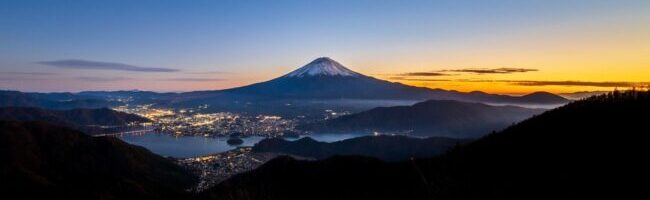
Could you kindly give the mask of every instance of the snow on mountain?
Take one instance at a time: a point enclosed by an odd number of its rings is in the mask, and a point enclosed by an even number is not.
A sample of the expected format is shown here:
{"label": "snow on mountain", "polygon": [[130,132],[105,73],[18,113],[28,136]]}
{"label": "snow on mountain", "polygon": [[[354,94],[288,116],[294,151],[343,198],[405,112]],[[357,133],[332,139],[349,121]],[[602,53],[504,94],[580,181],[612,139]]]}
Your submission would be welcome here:
{"label": "snow on mountain", "polygon": [[284,76],[285,77],[295,77],[316,76],[351,76],[353,77],[362,76],[362,75],[349,69],[337,62],[327,57],[318,58],[304,66]]}

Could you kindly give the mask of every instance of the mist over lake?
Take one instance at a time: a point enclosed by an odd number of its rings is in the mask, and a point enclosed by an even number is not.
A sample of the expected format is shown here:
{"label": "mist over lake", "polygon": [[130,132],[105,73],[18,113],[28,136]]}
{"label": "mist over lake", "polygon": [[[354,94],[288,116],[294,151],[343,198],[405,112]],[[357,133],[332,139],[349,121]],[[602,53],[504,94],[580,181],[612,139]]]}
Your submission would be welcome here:
{"label": "mist over lake", "polygon": [[[118,138],[128,143],[135,145],[141,146],[146,148],[154,153],[164,156],[179,158],[193,157],[223,152],[235,149],[238,147],[253,146],[258,142],[266,138],[261,136],[251,136],[241,138],[244,144],[238,145],[231,145],[227,143],[228,137],[181,136],[177,137],[169,134],[154,132],[142,134],[137,135],[133,134],[126,134]],[[318,141],[327,142],[333,142],[368,135],[360,133],[340,133],[334,134],[323,133],[319,134],[311,134],[308,136]],[[295,140],[307,136],[302,136],[298,138],[287,138],[287,140]]]}

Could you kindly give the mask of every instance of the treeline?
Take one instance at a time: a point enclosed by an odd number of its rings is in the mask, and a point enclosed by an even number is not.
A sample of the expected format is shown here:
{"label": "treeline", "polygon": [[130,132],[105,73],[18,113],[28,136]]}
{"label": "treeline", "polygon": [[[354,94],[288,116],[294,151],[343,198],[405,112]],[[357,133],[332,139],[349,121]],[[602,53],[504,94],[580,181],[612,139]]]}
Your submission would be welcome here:
{"label": "treeline", "polygon": [[463,139],[458,139],[439,137],[434,137],[421,139],[404,136],[386,136],[367,136],[349,139],[330,143],[324,142],[319,142],[308,137],[293,141],[289,141],[279,138],[264,139],[258,143],[253,147],[253,151],[258,152],[273,152],[294,155],[311,158],[322,159],[338,155],[355,155],[373,157],[388,161],[399,161],[414,158],[426,158],[441,154],[445,152],[452,147],[470,141]]}
{"label": "treeline", "polygon": [[634,89],[621,91],[620,90],[616,90],[601,95],[597,95],[585,98],[580,101],[574,102],[573,104],[589,103],[598,102],[600,103],[605,102],[630,102],[637,101],[650,100],[650,89],[644,91],[633,88]]}

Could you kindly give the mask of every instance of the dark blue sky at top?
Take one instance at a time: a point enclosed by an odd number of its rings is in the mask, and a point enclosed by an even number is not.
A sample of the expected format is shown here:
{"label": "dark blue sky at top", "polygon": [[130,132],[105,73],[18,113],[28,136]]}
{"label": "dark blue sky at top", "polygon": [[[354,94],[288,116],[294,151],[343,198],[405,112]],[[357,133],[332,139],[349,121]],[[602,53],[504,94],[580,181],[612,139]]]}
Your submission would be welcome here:
{"label": "dark blue sky at top", "polygon": [[[132,0],[126,1],[56,0],[2,0],[0,4],[0,72],[39,72],[54,73],[69,81],[82,81],[74,78],[82,76],[98,76],[127,77],[135,80],[151,78],[153,73],[123,72],[112,70],[83,70],[53,66],[42,63],[70,60],[80,60],[122,64],[131,66],[172,69],[177,72],[153,74],[166,78],[184,78],[181,73],[219,72],[249,74],[260,79],[284,73],[319,56],[328,56],[358,65],[374,63],[384,58],[394,63],[415,51],[432,51],[461,50],[470,46],[471,40],[464,39],[507,34],[512,30],[527,29],[557,21],[574,21],[578,23],[602,12],[638,12],[638,5],[648,5],[642,1],[628,1],[621,3],[602,1],[515,1],[384,1],[380,0],[322,1],[208,1]],[[29,90],[40,90],[34,86],[26,86],[24,81],[9,83],[8,78],[1,86]],[[365,66],[364,71],[385,71],[390,69]],[[31,76],[23,79],[36,81],[44,78]],[[449,41],[455,41],[454,46],[449,46]],[[42,90],[58,90],[53,87]]]}

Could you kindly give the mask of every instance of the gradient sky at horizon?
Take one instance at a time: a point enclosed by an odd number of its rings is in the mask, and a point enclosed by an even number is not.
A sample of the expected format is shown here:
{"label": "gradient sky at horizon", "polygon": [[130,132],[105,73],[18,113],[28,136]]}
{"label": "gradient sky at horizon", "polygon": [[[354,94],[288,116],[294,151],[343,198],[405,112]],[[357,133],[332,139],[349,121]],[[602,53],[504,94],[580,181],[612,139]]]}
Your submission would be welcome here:
{"label": "gradient sky at horizon", "polygon": [[328,56],[356,71],[379,78],[420,86],[466,91],[480,90],[493,93],[522,94],[535,91],[566,92],[604,90],[634,86],[640,87],[650,85],[650,1],[551,0],[451,1],[380,1],[361,0],[347,1],[187,1],[151,0],[130,1],[2,0],[0,4],[0,89],[9,90],[35,91],[129,90],[180,91],[222,89],[263,81],[285,74],[320,56]]}

